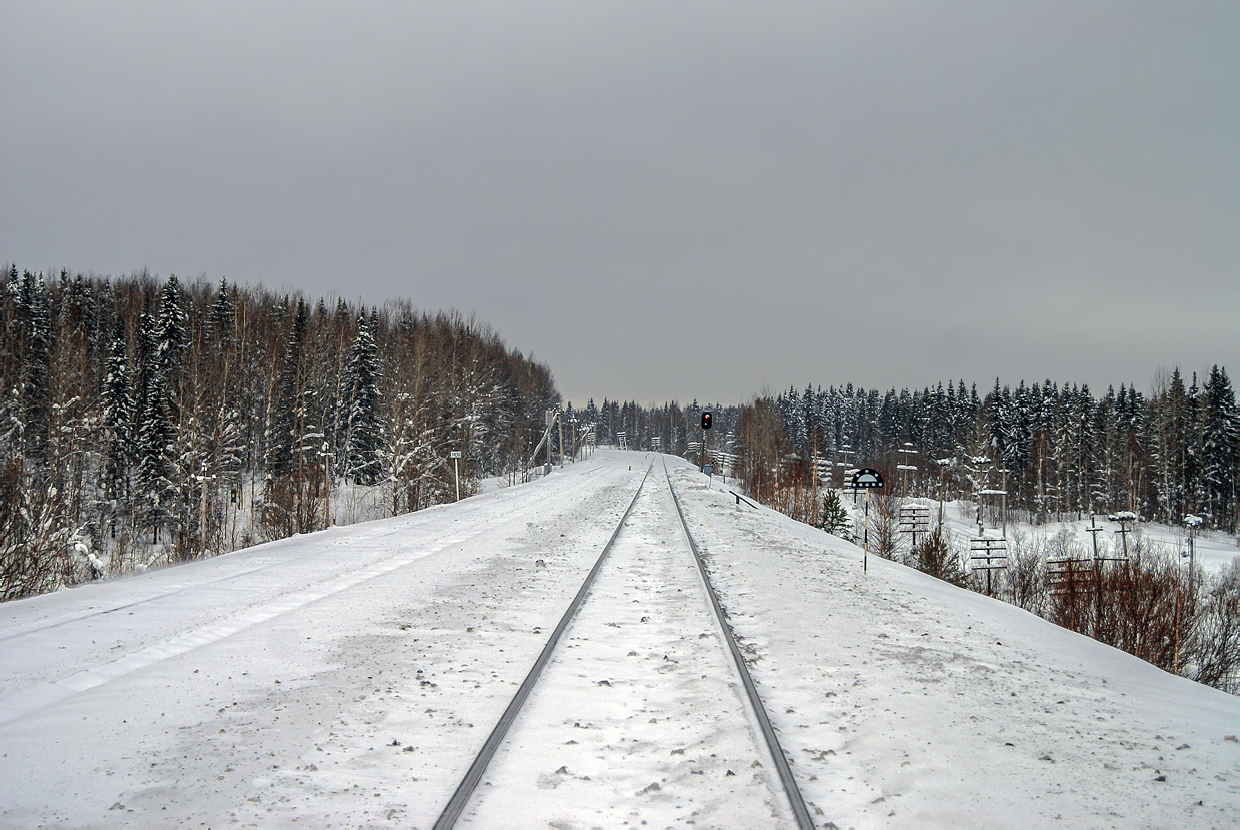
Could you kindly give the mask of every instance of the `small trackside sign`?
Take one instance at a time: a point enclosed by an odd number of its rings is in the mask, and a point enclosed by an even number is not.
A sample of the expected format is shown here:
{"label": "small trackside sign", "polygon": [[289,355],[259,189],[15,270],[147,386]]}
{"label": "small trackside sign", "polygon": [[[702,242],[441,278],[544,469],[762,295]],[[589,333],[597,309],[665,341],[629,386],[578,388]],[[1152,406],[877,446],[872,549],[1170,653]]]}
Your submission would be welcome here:
{"label": "small trackside sign", "polygon": [[462,457],[462,451],[450,451],[450,459],[458,459]]}
{"label": "small trackside sign", "polygon": [[857,489],[882,489],[884,485],[881,474],[876,470],[865,468],[857,471],[853,476],[851,484],[852,488]]}

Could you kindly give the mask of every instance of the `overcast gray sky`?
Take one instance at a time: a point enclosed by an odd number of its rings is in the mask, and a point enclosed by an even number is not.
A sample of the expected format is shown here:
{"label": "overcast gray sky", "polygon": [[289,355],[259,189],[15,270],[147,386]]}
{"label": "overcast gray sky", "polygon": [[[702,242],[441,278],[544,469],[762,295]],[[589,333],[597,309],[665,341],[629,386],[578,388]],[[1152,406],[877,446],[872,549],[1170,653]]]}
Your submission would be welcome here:
{"label": "overcast gray sky", "polygon": [[199,275],[373,301],[406,295],[420,308],[474,310],[514,346],[548,363],[567,397],[740,401],[759,389],[849,382],[886,388],[962,378],[989,387],[995,377],[1148,385],[1157,366],[1199,370],[1217,362],[1240,374],[1240,4],[1233,2],[671,2],[69,3],[0,1],[0,260],[35,269]]}

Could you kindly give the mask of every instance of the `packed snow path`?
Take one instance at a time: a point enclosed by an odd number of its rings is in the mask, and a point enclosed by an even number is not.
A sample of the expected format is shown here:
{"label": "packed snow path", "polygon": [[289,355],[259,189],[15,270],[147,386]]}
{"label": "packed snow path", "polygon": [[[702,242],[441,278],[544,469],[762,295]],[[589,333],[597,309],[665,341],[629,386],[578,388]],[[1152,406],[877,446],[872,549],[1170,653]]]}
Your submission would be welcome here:
{"label": "packed snow path", "polygon": [[797,824],[779,777],[773,774],[773,749],[767,745],[742,684],[677,511],[663,465],[643,485],[567,633],[490,766],[460,823],[486,827],[502,827],[515,816],[539,816],[539,824],[556,826],[683,825],[752,827]]}
{"label": "packed snow path", "polygon": [[[0,827],[431,827],[527,673],[624,512],[650,460],[640,453],[602,452],[536,481],[407,516],[290,539],[207,560],[0,605]],[[739,506],[686,463],[668,458],[673,486],[818,827],[1077,826],[1236,827],[1240,802],[1240,699],[1184,680],[1014,608],[874,557],[863,575],[858,548],[767,510]],[[663,758],[637,752],[625,760],[640,789],[661,779]],[[545,819],[512,810],[501,826],[545,826]],[[737,784],[760,769],[751,767],[725,779]],[[706,723],[714,712],[681,701]],[[551,794],[564,800],[575,791],[565,782]]]}

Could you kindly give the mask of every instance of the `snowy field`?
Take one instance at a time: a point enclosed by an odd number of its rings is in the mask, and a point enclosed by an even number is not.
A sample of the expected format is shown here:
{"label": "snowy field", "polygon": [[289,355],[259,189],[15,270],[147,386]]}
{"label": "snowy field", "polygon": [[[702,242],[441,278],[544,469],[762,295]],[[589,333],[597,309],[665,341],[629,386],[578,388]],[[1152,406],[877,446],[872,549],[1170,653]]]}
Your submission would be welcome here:
{"label": "snowy field", "polygon": [[[637,488],[650,456],[604,451],[539,481],[486,492],[456,505],[291,539],[207,560],[0,606],[0,826],[427,827],[433,822],[553,629]],[[1240,699],[1188,681],[1014,608],[872,556],[864,575],[858,548],[765,509],[747,508],[680,460],[667,459],[677,491],[801,788],[820,827],[1032,826],[1223,827],[1240,825]],[[685,637],[714,641],[695,599],[669,603],[670,585],[691,594],[688,566],[653,556],[671,531],[653,517],[617,549],[607,580],[657,625],[631,620],[633,610],[586,602],[558,667],[554,661],[491,771],[490,785],[464,817],[478,826],[518,827],[688,824],[672,807],[688,799],[712,805],[755,785],[751,725],[726,712],[734,697],[723,659],[685,673],[659,670]],[[660,745],[650,718],[682,724],[687,740]],[[725,813],[706,810],[694,826],[737,826]],[[589,739],[560,737],[578,722],[603,724]],[[627,685],[643,688],[645,712],[614,691]],[[566,780],[589,769],[602,779],[595,788]],[[598,820],[599,787],[608,788],[606,820]],[[772,810],[759,820],[784,827],[784,814]]]}
{"label": "snowy field", "polygon": [[[1046,541],[1063,534],[1067,543],[1075,548],[1080,556],[1092,556],[1091,520],[1086,516],[1079,519],[1055,521],[1040,525],[1012,522],[1007,527],[1008,539],[1028,541],[1036,539]],[[1194,540],[1196,563],[1207,573],[1220,571],[1240,557],[1240,545],[1236,536],[1220,531],[1200,530]],[[1133,545],[1140,539],[1171,554],[1178,554],[1187,568],[1189,545],[1187,529],[1155,523],[1137,522],[1130,524],[1129,545]],[[972,502],[956,501],[943,503],[944,524],[957,549],[968,550],[968,540],[977,536],[976,507]],[[1094,519],[1096,527],[1103,528],[1098,535],[1099,552],[1104,556],[1122,556],[1122,541],[1118,533],[1122,525],[1098,514]],[[925,505],[928,509],[932,527],[937,523],[939,502],[932,499],[912,498],[905,503]],[[988,513],[985,532],[987,537],[998,538],[1002,535],[1000,528]],[[853,507],[849,496],[843,500],[848,508]]]}

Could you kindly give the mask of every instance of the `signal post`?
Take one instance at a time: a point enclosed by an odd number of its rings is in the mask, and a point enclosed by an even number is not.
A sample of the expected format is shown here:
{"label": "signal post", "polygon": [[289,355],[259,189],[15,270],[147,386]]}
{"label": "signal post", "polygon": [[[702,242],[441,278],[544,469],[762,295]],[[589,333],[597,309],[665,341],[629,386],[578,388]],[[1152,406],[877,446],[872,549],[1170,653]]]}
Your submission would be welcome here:
{"label": "signal post", "polygon": [[865,496],[863,540],[863,573],[868,572],[868,530],[869,496],[870,490],[883,488],[884,484],[882,476],[878,471],[867,468],[863,468],[856,471],[853,475],[851,483],[852,490],[865,490]]}
{"label": "signal post", "polygon": [[708,445],[708,439],[709,431],[712,427],[712,413],[708,411],[702,413],[701,420],[702,437],[703,437],[699,461],[699,468],[701,472],[705,472],[705,464]]}

